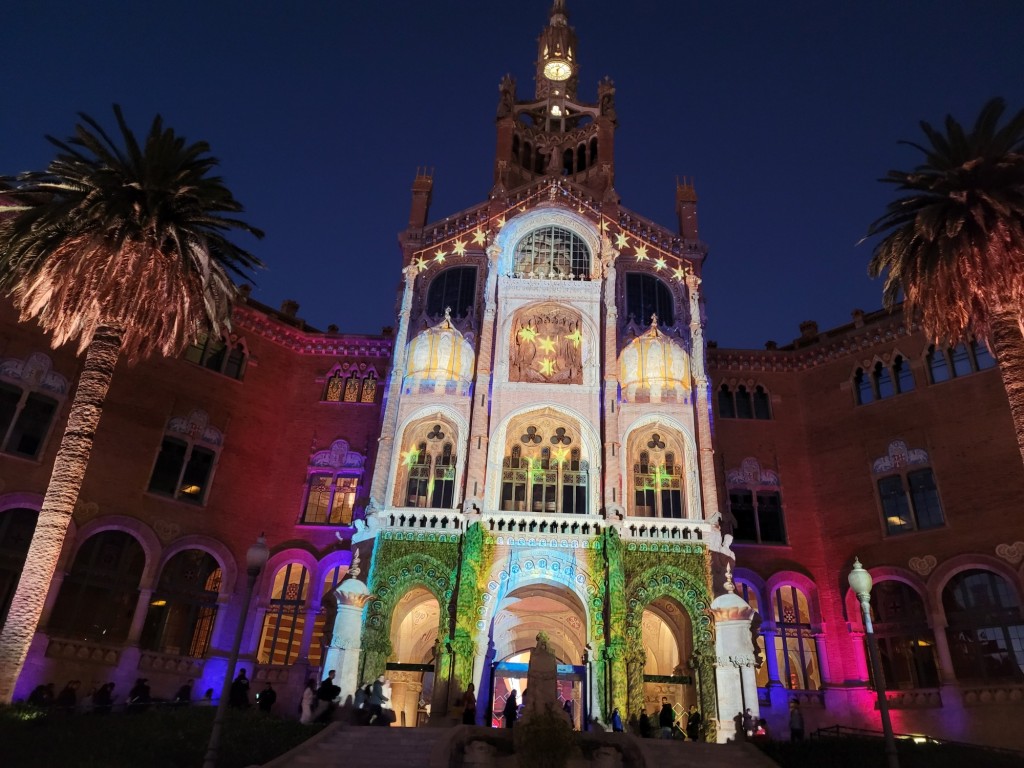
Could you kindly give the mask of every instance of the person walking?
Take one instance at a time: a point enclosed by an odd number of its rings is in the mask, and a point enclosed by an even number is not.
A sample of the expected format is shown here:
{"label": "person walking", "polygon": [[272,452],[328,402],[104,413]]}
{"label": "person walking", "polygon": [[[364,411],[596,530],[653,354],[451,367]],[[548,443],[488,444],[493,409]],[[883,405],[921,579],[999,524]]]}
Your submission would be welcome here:
{"label": "person walking", "polygon": [[300,706],[300,723],[305,724],[309,724],[313,722],[317,713],[318,706],[317,689],[314,678],[309,678],[307,681],[303,691]]}
{"label": "person walking", "polygon": [[373,683],[369,700],[371,715],[368,724],[385,727],[390,725],[383,713],[383,706],[389,699],[384,693],[384,687],[385,675],[381,674]]}
{"label": "person walking", "polygon": [[622,719],[618,708],[614,708],[612,715],[612,728],[613,732],[622,732],[624,731]]}
{"label": "person walking", "polygon": [[336,674],[336,670],[330,670],[327,677],[322,681],[316,693],[318,701],[319,699],[317,720],[323,722],[330,722],[336,705],[336,701],[340,694],[341,690],[334,682]]}

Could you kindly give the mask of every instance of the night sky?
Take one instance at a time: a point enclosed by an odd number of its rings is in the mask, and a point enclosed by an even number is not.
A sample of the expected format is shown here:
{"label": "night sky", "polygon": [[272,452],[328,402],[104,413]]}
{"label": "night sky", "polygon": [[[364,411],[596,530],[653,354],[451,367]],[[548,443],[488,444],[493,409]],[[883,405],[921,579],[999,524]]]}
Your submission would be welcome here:
{"label": "night sky", "polygon": [[[300,316],[319,329],[333,323],[351,333],[374,333],[393,319],[400,256],[396,235],[407,223],[410,184],[419,165],[434,168],[433,221],[484,201],[491,185],[498,81],[508,71],[517,79],[519,98],[532,95],[537,36],[546,23],[550,0],[249,1],[227,0],[144,2],[16,0],[5,7],[0,32],[4,60],[0,128],[0,175],[44,167],[54,152],[43,135],[70,136],[79,110],[113,126],[110,104],[120,102],[137,133],[145,133],[155,113],[191,140],[207,140],[250,223],[267,231],[263,242],[239,239],[269,265],[258,277],[254,298],[276,308],[287,297],[301,302]],[[799,336],[798,322],[813,318],[823,329],[849,322],[851,309],[880,307],[881,283],[865,276],[871,244],[856,245],[893,193],[876,179],[890,168],[914,166],[920,156],[897,140],[919,138],[918,120],[941,122],[948,112],[969,123],[989,96],[1002,95],[1013,109],[1024,108],[1024,4],[1020,0],[781,2],[567,0],[579,40],[581,100],[594,101],[598,79],[610,75],[617,87],[616,186],[623,205],[674,230],[675,177],[695,178],[702,238],[711,248],[704,275],[710,338],[725,347],[761,347],[768,338],[784,344]]]}

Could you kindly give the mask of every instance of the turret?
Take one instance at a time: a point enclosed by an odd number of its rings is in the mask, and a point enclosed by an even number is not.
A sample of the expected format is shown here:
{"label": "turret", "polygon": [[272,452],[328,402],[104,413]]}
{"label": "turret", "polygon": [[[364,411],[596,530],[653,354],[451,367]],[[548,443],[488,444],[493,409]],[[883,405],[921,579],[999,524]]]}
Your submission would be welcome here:
{"label": "turret", "polygon": [[677,178],[676,199],[676,210],[678,218],[680,235],[687,240],[699,240],[697,213],[697,195],[691,179],[684,178],[681,183]]}
{"label": "turret", "polygon": [[427,223],[432,194],[432,188],[433,184],[432,173],[425,168],[418,168],[412,187],[412,195],[408,225],[410,229],[424,227]]}

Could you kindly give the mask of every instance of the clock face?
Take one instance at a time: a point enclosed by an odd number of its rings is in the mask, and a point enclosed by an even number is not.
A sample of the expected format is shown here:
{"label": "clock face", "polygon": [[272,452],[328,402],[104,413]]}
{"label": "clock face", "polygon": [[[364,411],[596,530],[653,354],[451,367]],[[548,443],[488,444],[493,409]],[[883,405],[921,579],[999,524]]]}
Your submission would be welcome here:
{"label": "clock face", "polygon": [[554,81],[565,81],[572,75],[572,68],[567,62],[558,60],[547,61],[544,67],[544,74],[547,79]]}

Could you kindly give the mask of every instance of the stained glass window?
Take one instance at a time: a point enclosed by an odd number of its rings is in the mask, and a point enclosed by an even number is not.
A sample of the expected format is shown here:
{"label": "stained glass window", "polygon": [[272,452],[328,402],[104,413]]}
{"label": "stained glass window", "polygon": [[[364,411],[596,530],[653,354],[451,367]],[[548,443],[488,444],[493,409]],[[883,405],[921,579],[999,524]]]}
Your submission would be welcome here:
{"label": "stained glass window", "polygon": [[514,271],[517,276],[547,279],[590,279],[590,251],[580,235],[560,227],[548,226],[536,229],[525,236],[516,246]]}

